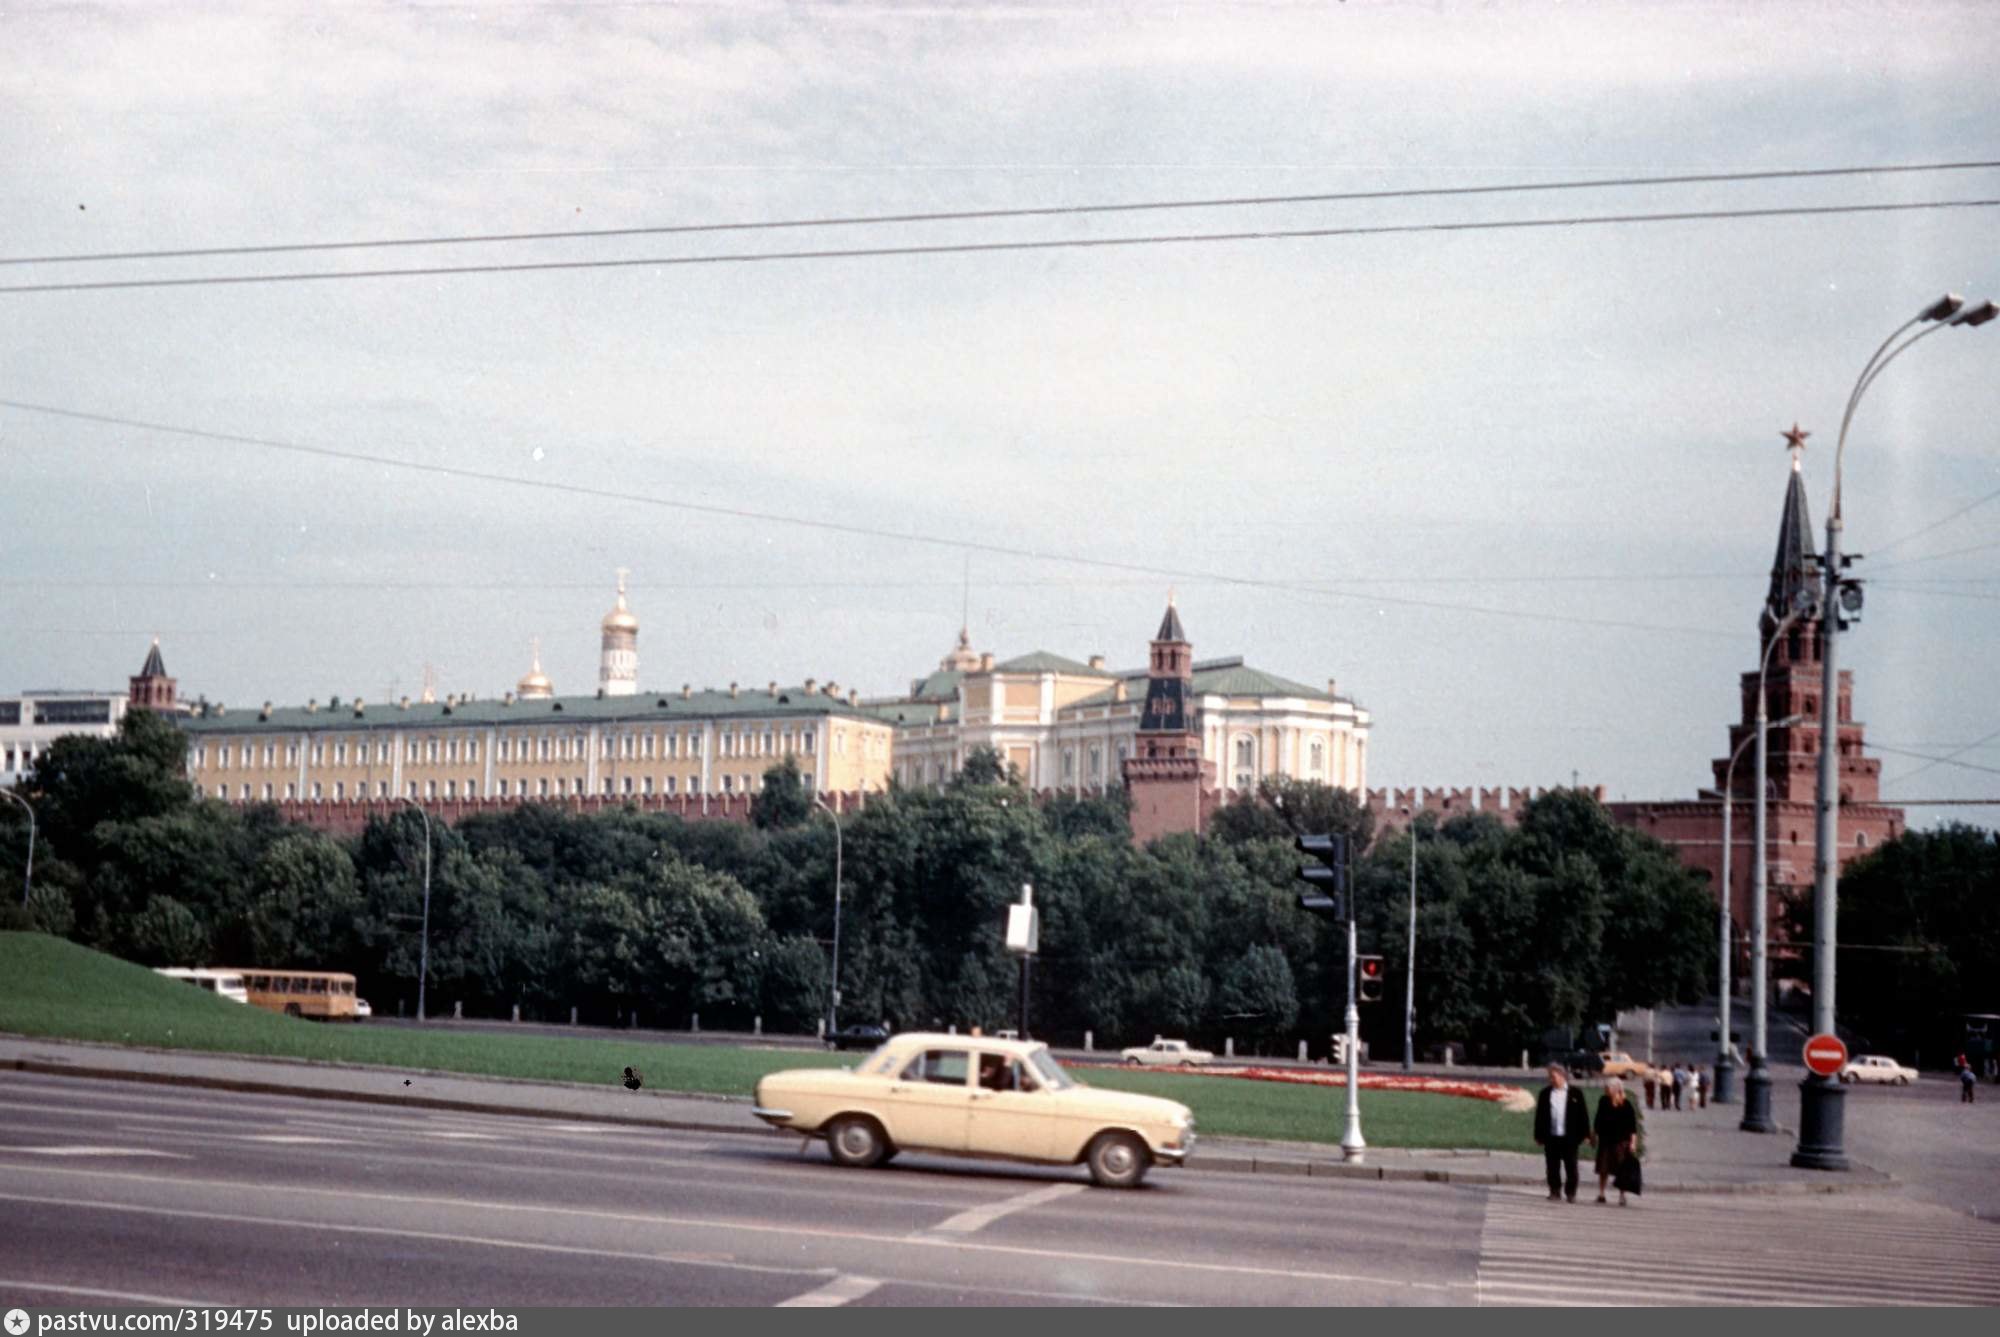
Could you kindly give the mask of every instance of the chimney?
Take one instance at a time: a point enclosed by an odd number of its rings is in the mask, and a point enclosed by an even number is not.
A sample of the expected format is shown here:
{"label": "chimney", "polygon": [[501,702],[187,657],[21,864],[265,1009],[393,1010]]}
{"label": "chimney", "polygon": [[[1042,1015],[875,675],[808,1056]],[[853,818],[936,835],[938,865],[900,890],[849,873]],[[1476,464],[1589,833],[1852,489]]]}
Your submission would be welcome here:
{"label": "chimney", "polygon": [[269,720],[271,716],[273,707],[271,701],[267,700],[262,705],[259,717],[262,720]]}
{"label": "chimney", "polygon": [[214,716],[221,717],[224,713],[224,708],[223,703],[219,702],[214,703],[213,712]]}
{"label": "chimney", "polygon": [[940,721],[948,720],[950,708],[948,703],[940,701],[937,705],[936,717]]}
{"label": "chimney", "polygon": [[691,685],[684,682],[681,692],[681,699],[686,700],[691,698]]}
{"label": "chimney", "polygon": [[329,698],[328,707],[329,711],[336,711],[340,708],[341,702],[337,695]]}
{"label": "chimney", "polygon": [[1337,696],[1337,684],[1335,678],[1328,678],[1327,693],[1330,696]]}
{"label": "chimney", "polygon": [[399,709],[406,711],[409,707],[410,703],[410,699],[406,694],[399,699]]}
{"label": "chimney", "polygon": [[1113,700],[1118,703],[1127,700],[1127,681],[1121,677],[1113,685]]}
{"label": "chimney", "polygon": [[1088,659],[1088,666],[1093,669],[1098,670],[1103,670],[1106,666],[1106,657],[1102,654],[1093,654]]}
{"label": "chimney", "polygon": [[364,704],[362,699],[358,695],[354,698],[353,705],[353,713],[354,717],[359,718],[364,715]]}
{"label": "chimney", "polygon": [[312,714],[317,713],[318,707],[317,698],[309,699],[307,707],[307,713]]}
{"label": "chimney", "polygon": [[812,677],[808,677],[804,680],[803,687],[804,692],[808,695],[814,693],[817,687],[817,680]]}
{"label": "chimney", "polygon": [[829,680],[825,685],[823,690],[827,696],[835,698],[839,697],[839,690],[836,682]]}
{"label": "chimney", "polygon": [[858,689],[850,688],[847,699],[850,706],[858,705],[859,699]]}
{"label": "chimney", "polygon": [[728,696],[732,699],[737,699],[739,694],[738,684],[733,681],[728,684]]}
{"label": "chimney", "polygon": [[767,694],[773,697],[777,696],[778,683],[774,680],[767,683]]}
{"label": "chimney", "polygon": [[511,706],[514,702],[516,698],[514,692],[510,690],[504,693],[502,700],[503,706]]}
{"label": "chimney", "polygon": [[981,672],[990,672],[994,669],[995,659],[993,653],[987,652],[981,655],[979,667]]}

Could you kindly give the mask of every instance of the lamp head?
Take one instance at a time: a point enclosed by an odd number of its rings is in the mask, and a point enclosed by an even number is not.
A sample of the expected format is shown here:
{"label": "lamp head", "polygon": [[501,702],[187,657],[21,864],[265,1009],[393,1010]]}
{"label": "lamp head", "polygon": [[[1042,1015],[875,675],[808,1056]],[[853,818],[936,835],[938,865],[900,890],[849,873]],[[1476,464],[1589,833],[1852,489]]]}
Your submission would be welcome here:
{"label": "lamp head", "polygon": [[1990,299],[1977,306],[1966,310],[1954,317],[1950,323],[1954,325],[1960,325],[1970,328],[1980,326],[1994,319],[2000,312],[2000,306]]}
{"label": "lamp head", "polygon": [[1927,322],[1943,320],[1956,315],[1964,305],[1964,299],[1957,295],[1948,292],[1921,313],[1919,319]]}

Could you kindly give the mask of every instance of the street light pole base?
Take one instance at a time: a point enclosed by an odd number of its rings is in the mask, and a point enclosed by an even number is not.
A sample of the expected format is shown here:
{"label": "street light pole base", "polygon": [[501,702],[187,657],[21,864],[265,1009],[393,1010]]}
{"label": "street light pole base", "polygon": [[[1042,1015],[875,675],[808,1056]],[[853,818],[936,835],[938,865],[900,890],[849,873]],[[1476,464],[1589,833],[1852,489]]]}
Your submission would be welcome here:
{"label": "street light pole base", "polygon": [[1850,1170],[1851,1166],[1844,1149],[1844,1103],[1846,1091],[1836,1080],[1814,1076],[1801,1081],[1801,1108],[1799,1141],[1790,1162],[1793,1167],[1838,1171]]}
{"label": "street light pole base", "polygon": [[1778,1130],[1771,1113],[1772,1082],[1766,1065],[1760,1055],[1753,1055],[1749,1071],[1744,1080],[1744,1116],[1739,1126],[1740,1130],[1757,1133],[1770,1133]]}
{"label": "street light pole base", "polygon": [[1737,1097],[1737,1070],[1733,1058],[1726,1053],[1718,1057],[1714,1073],[1714,1088],[1709,1098],[1710,1103],[1722,1105],[1735,1104]]}

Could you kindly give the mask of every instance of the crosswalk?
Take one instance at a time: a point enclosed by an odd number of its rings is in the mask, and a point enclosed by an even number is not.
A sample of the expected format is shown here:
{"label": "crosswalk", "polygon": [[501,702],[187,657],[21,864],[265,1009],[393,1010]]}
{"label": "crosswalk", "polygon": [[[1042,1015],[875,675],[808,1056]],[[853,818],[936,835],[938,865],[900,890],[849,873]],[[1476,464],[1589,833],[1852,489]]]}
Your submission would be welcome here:
{"label": "crosswalk", "polygon": [[1487,1203],[1476,1286],[1481,1305],[1618,1305],[1859,1306],[1990,1305],[2000,1267],[2000,1229],[1989,1223],[1882,1194],[1816,1195],[1659,1194],[1636,1200],[1632,1207],[1552,1204],[1539,1191],[1494,1192]]}

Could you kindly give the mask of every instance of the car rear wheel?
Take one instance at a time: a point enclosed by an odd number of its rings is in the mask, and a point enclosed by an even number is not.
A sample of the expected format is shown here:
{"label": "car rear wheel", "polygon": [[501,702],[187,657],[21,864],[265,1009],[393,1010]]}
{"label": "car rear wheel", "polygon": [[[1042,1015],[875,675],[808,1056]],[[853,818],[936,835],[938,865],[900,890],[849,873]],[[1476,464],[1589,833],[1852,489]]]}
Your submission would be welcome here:
{"label": "car rear wheel", "polygon": [[1842,1073],[1839,1078],[1840,1082],[1844,1084],[1853,1084],[1856,1080],[1855,1074],[1849,1073]]}
{"label": "car rear wheel", "polygon": [[851,1168],[868,1168],[883,1162],[889,1153],[887,1139],[879,1125],[873,1119],[862,1116],[841,1116],[828,1127],[827,1137],[831,1158],[838,1165]]}
{"label": "car rear wheel", "polygon": [[1910,1079],[1906,1076],[1899,1076],[1897,1079],[1897,1084],[1901,1086],[1908,1086],[1910,1083]]}
{"label": "car rear wheel", "polygon": [[1093,1181],[1099,1186],[1111,1188],[1129,1188],[1138,1186],[1152,1163],[1150,1153],[1141,1141],[1129,1133],[1107,1132],[1098,1136],[1091,1144],[1086,1159]]}

